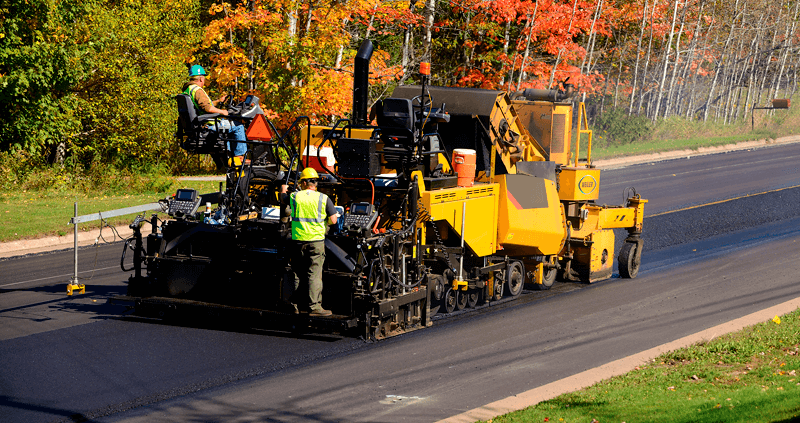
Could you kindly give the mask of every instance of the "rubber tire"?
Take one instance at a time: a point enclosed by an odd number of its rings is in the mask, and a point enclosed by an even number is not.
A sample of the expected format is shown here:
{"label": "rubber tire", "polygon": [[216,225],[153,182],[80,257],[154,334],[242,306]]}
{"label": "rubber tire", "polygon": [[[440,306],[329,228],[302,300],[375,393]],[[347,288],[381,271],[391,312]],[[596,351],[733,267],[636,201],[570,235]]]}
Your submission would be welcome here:
{"label": "rubber tire", "polygon": [[534,288],[534,289],[542,291],[545,290],[549,290],[553,285],[556,280],[556,277],[558,273],[558,268],[553,267],[544,271],[543,279],[542,284],[537,284],[535,283],[531,284]]}
{"label": "rubber tire", "polygon": [[443,302],[444,308],[447,313],[451,313],[457,310],[458,291],[451,289],[453,288],[448,288],[443,297]]}
{"label": "rubber tire", "polygon": [[[428,287],[430,294],[430,305],[429,312],[431,316],[437,314],[444,303],[445,291],[443,280],[443,276],[439,275],[431,275],[428,279]],[[435,297],[438,291],[439,298]]]}
{"label": "rubber tire", "polygon": [[[515,297],[521,294],[525,283],[525,268],[521,261],[513,261],[506,270],[506,274],[504,290],[508,296]],[[516,283],[514,283],[514,279],[516,279]]]}
{"label": "rubber tire", "polygon": [[503,296],[504,287],[505,283],[502,279],[506,277],[499,278],[498,275],[505,275],[501,272],[495,273],[494,284],[494,292],[491,297],[492,301],[499,301]]}
{"label": "rubber tire", "polygon": [[632,279],[637,277],[641,262],[641,253],[636,243],[626,242],[623,245],[620,251],[618,259],[619,273],[621,278],[628,278]]}
{"label": "rubber tire", "polygon": [[467,308],[474,308],[480,303],[481,291],[476,289],[472,289],[474,290],[469,290],[464,294],[467,299]]}
{"label": "rubber tire", "polygon": [[457,295],[456,298],[456,309],[458,310],[462,310],[466,308],[467,308],[468,302],[466,291],[460,290],[456,290],[458,291],[455,291]]}

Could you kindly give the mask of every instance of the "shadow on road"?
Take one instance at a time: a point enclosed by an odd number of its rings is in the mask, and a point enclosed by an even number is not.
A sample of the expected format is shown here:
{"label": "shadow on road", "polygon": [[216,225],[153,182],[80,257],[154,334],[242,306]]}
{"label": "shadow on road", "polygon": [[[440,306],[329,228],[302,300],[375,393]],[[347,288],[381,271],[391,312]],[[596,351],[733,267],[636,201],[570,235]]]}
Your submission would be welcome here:
{"label": "shadow on road", "polygon": [[7,396],[0,395],[0,408],[10,408],[45,414],[53,416],[63,417],[62,421],[73,422],[90,423],[95,421],[88,418],[84,415],[80,413],[76,413],[72,411],[44,406],[26,403]]}

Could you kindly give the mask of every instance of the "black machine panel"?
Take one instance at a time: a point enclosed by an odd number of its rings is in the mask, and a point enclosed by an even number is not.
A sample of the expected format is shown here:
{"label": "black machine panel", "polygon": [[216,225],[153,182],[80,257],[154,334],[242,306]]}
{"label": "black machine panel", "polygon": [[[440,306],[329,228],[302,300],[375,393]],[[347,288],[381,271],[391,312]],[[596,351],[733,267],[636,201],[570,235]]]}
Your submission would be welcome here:
{"label": "black machine panel", "polygon": [[338,159],[338,170],[340,174],[345,177],[365,177],[374,176],[380,173],[380,161],[376,151],[376,140],[371,140],[343,138],[337,141]]}
{"label": "black machine panel", "polygon": [[344,214],[343,230],[348,231],[360,231],[365,229],[370,230],[377,219],[378,214],[373,205],[365,202],[352,203],[348,212]]}
{"label": "black machine panel", "polygon": [[173,198],[169,201],[168,213],[170,216],[177,217],[194,214],[199,206],[201,201],[201,196],[199,196],[196,190],[190,189],[179,189]]}

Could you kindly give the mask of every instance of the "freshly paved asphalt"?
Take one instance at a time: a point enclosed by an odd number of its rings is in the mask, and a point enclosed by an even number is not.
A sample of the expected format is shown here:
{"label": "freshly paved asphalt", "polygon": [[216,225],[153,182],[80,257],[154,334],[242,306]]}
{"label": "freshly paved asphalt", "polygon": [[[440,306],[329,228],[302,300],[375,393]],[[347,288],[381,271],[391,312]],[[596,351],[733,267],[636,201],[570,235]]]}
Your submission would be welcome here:
{"label": "freshly paved asphalt", "polygon": [[438,320],[431,328],[373,344],[329,335],[292,335],[231,324],[170,324],[127,316],[123,308],[104,304],[108,296],[124,293],[126,274],[118,270],[120,245],[81,250],[81,277],[89,277],[87,294],[66,298],[62,293],[72,270],[70,251],[0,261],[0,360],[0,414],[6,422],[67,421],[434,421],[567,376],[776,304],[800,295],[800,262],[797,251],[800,240],[800,188],[792,188],[683,211],[656,215],[699,204],[800,185],[800,145],[786,146],[642,165],[602,173],[600,203],[620,204],[624,187],[632,185],[648,200],[645,224],[645,251],[641,276],[634,280],[615,279],[592,285],[561,283],[546,293],[525,292],[520,299]]}

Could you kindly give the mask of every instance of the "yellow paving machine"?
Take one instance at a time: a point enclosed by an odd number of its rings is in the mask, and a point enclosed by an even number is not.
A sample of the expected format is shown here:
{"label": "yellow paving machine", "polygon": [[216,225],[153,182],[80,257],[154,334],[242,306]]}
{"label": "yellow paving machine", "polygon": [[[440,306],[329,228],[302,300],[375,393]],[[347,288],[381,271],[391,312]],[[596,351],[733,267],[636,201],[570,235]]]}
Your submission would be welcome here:
{"label": "yellow paving machine", "polygon": [[[230,167],[224,191],[202,195],[185,189],[164,202],[172,217],[161,223],[153,216],[151,234],[141,234],[142,216],[131,225],[137,231],[125,248],[134,250],[134,274],[130,277],[128,297],[138,311],[174,312],[198,307],[216,314],[237,313],[289,327],[330,326],[371,339],[379,339],[431,325],[434,313],[447,313],[520,296],[525,286],[548,290],[558,278],[588,283],[612,277],[616,228],[628,230],[618,257],[620,277],[635,278],[641,261],[643,208],[646,201],[633,191],[621,206],[597,205],[601,172],[591,164],[592,133],[588,128],[582,102],[578,108],[577,142],[573,143],[572,87],[565,85],[564,90],[527,90],[510,94],[503,91],[427,86],[398,86],[390,97],[368,106],[368,77],[372,43],[365,41],[356,55],[352,117],[328,126],[316,126],[301,116],[282,134],[262,117],[254,118],[248,133],[250,163]],[[327,233],[322,306],[334,312],[330,317],[311,316],[304,309],[297,315],[281,306],[283,281],[291,275],[287,260],[289,218],[277,192],[283,184],[296,190],[298,174],[306,167],[314,167],[320,174],[319,188],[340,207],[342,217]],[[584,139],[589,148],[585,158],[579,161],[579,144]]]}

